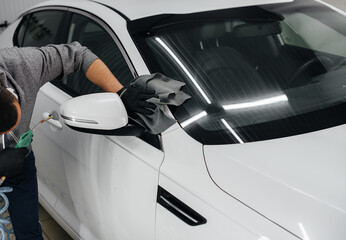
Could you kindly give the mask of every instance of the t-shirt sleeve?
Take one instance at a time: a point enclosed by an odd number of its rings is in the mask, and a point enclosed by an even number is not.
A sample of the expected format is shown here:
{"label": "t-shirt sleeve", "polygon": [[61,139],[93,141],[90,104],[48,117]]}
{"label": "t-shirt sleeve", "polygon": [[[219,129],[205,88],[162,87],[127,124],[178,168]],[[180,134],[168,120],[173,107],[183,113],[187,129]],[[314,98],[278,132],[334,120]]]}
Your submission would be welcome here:
{"label": "t-shirt sleeve", "polygon": [[79,71],[83,71],[85,74],[89,67],[98,57],[93,53],[86,47],[81,46],[78,42],[74,42],[70,44],[52,45],[48,45],[44,47],[38,48],[22,48],[21,50],[23,55],[24,61],[27,66],[27,70],[30,74],[33,79],[41,86],[50,81],[57,79],[63,79],[67,75],[74,72]]}

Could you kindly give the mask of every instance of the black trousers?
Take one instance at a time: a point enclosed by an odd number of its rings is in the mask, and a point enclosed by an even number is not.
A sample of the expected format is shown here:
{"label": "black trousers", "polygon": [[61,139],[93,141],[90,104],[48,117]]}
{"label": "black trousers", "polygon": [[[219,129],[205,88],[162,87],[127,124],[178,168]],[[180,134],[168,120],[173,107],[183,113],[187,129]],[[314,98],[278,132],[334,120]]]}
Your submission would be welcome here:
{"label": "black trousers", "polygon": [[42,233],[41,224],[39,223],[38,206],[38,190],[36,169],[35,162],[35,158],[32,151],[25,160],[24,170],[22,174],[16,178],[6,179],[3,185],[12,187],[13,191],[6,194],[9,200],[9,212],[15,235],[17,240],[43,240]]}

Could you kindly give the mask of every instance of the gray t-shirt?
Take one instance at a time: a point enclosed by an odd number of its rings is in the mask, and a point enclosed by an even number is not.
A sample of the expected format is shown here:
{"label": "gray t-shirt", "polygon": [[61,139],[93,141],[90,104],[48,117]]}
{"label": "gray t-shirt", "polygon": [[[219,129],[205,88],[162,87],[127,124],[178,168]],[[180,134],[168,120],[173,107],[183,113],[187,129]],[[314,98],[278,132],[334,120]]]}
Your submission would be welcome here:
{"label": "gray t-shirt", "polygon": [[[57,79],[63,79],[67,74],[82,70],[85,74],[89,67],[98,57],[87,48],[81,46],[77,41],[70,44],[58,45],[50,45],[40,48],[32,47],[18,48],[16,47],[0,49],[0,81],[1,85],[7,88],[13,88],[18,97],[22,112],[22,116],[20,122],[13,131],[14,135],[18,138],[24,133],[29,130],[29,126],[37,94],[40,88],[47,82]],[[16,143],[11,134],[6,134],[5,141],[7,147],[14,147]],[[2,149],[2,141],[0,137],[0,149]]]}

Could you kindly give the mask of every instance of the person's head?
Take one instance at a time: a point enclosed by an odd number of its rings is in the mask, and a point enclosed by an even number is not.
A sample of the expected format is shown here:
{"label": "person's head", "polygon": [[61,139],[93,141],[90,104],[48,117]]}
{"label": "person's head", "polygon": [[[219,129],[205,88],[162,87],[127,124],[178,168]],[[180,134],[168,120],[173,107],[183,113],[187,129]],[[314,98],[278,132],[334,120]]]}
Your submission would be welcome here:
{"label": "person's head", "polygon": [[14,95],[4,87],[0,86],[0,134],[4,134],[9,132],[15,128],[19,122],[21,117],[21,109],[18,101]]}

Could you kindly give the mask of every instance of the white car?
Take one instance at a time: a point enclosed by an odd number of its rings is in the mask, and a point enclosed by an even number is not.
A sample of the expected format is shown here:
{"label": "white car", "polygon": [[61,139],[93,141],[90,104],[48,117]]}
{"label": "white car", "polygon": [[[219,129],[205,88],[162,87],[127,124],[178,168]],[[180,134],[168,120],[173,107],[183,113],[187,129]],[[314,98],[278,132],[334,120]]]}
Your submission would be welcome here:
{"label": "white car", "polygon": [[[87,46],[100,57],[123,84],[128,85],[135,76],[158,72],[187,83],[183,90],[193,97],[182,105],[166,109],[178,122],[159,135],[152,135],[133,123],[114,131],[88,129],[76,123],[74,130],[66,124],[60,114],[60,106],[71,98],[101,91],[79,74],[74,74],[65,79],[48,83],[40,89],[32,121],[33,125],[50,113],[55,117],[36,131],[33,144],[37,160],[40,202],[74,239],[101,240],[231,240],[346,240],[346,22],[345,13],[321,1],[303,0],[290,1],[282,0],[204,0],[194,1],[188,0],[104,1],[57,0],[42,3],[28,10],[0,36],[0,46],[40,46],[52,43],[69,43],[75,41]],[[101,117],[91,110],[87,112],[91,118]],[[114,111],[124,111],[123,107],[114,105]]]}

